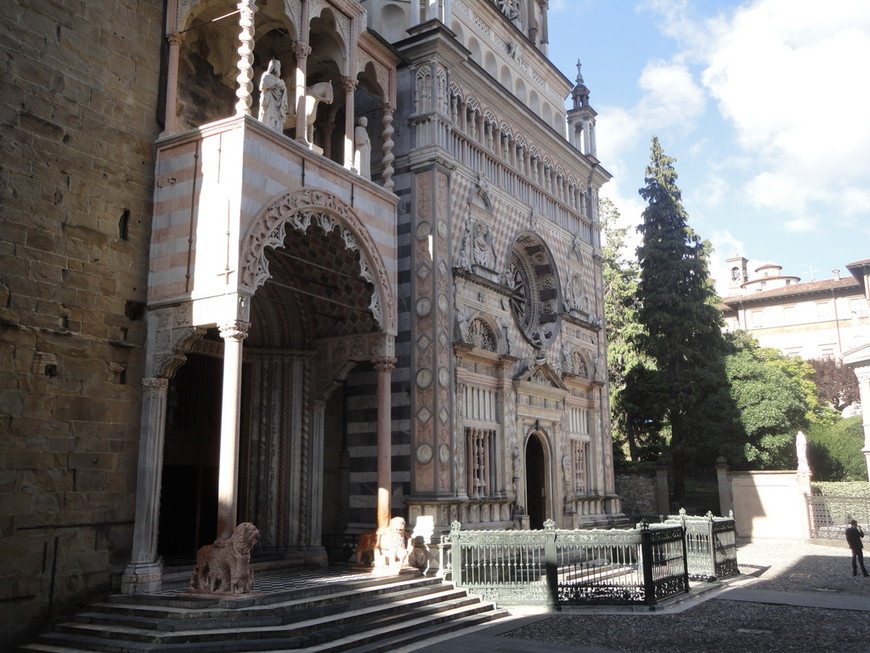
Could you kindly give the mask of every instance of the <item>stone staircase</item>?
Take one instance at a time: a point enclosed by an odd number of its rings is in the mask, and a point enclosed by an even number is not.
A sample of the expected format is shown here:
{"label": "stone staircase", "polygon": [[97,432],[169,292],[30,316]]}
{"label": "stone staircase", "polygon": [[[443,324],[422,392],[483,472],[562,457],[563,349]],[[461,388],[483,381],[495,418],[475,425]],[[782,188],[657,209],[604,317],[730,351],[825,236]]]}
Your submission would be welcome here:
{"label": "stone staircase", "polygon": [[[23,652],[68,653],[87,651],[114,652],[158,652],[162,653],[283,651],[289,650],[374,652],[395,650],[419,642],[477,627],[508,615],[505,611],[439,579],[415,575],[384,578],[375,578],[358,574],[345,579],[281,588],[235,599],[219,599],[187,595],[180,592],[157,595],[111,595],[106,602],[97,603],[19,650]],[[258,577],[255,589],[265,583]]]}

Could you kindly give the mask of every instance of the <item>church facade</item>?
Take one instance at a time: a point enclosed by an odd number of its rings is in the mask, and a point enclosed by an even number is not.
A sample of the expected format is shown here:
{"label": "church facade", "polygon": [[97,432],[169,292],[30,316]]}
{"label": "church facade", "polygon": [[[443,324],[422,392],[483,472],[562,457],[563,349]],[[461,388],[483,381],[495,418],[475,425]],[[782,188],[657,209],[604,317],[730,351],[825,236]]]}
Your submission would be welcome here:
{"label": "church facade", "polygon": [[4,139],[2,310],[3,379],[0,412],[9,436],[1,474],[6,618],[18,627],[113,583],[126,593],[154,591],[174,565],[187,565],[198,547],[250,520],[261,532],[259,551],[293,562],[321,564],[341,557],[354,536],[400,514],[434,540],[456,520],[468,528],[541,528],[547,520],[566,528],[614,525],[622,519],[614,484],[607,392],[598,192],[609,176],[596,157],[595,116],[580,71],[572,83],[547,60],[547,1],[170,0],[119,4],[105,17],[36,6],[3,18],[2,38],[13,72],[5,113],[11,139]]}

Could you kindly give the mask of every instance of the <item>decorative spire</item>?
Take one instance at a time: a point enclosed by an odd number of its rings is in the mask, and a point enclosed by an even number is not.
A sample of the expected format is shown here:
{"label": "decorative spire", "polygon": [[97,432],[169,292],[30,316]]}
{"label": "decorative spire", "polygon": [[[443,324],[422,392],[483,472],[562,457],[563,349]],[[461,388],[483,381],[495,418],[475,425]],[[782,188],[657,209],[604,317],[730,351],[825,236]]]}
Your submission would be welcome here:
{"label": "decorative spire", "polygon": [[577,65],[577,72],[576,85],[572,91],[573,107],[575,109],[589,106],[589,90],[585,85],[581,71],[582,65],[578,58]]}

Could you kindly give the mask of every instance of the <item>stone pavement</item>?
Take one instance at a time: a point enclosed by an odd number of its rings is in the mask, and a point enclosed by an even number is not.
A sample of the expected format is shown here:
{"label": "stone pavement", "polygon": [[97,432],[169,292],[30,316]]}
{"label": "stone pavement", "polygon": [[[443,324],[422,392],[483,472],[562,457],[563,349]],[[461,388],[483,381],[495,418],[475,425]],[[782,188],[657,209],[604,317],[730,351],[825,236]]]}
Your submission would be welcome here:
{"label": "stone pavement", "polygon": [[870,578],[852,577],[848,548],[782,540],[742,542],[738,547],[739,577],[715,583],[694,583],[690,594],[656,611],[627,607],[582,607],[547,613],[512,610],[513,618],[459,637],[402,649],[406,651],[469,653],[503,652],[508,653],[629,653],[653,651],[687,652],[725,646],[734,651],[815,651],[842,650],[870,652]]}

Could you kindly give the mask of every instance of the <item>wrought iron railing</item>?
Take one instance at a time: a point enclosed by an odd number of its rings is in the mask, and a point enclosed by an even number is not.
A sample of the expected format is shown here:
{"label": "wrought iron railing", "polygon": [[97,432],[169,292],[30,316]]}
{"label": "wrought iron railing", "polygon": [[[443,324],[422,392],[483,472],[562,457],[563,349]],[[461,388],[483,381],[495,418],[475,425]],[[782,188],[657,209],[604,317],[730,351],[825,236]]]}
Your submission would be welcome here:
{"label": "wrought iron railing", "polygon": [[870,527],[870,497],[842,497],[813,495],[805,495],[808,513],[810,537],[816,539],[827,539],[844,540],[845,530],[853,519],[864,527]]}
{"label": "wrought iron railing", "polygon": [[549,519],[543,530],[463,531],[459,522],[454,522],[444,544],[449,544],[448,570],[454,583],[490,600],[508,605],[563,604],[637,604],[654,605],[667,598],[689,591],[684,531],[681,525],[655,524],[626,530],[557,530]]}
{"label": "wrought iron railing", "polygon": [[739,574],[737,559],[737,549],[735,523],[733,518],[716,517],[709,513],[703,517],[687,515],[685,510],[681,510],[679,515],[669,515],[663,523],[683,526],[686,531],[687,566],[690,578],[707,580],[725,578]]}

